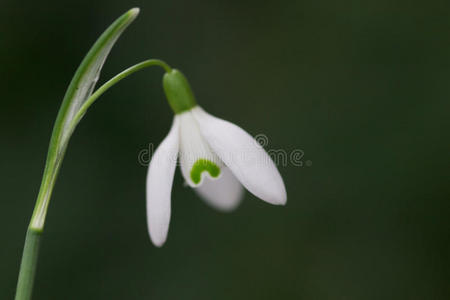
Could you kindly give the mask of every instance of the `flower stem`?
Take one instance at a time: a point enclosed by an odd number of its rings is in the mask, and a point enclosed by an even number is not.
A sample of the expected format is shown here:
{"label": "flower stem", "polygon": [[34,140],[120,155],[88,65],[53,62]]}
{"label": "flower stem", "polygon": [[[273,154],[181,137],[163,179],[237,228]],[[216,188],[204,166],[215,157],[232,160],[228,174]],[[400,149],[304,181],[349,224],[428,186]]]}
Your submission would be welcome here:
{"label": "flower stem", "polygon": [[36,269],[40,242],[41,232],[29,228],[26,235],[25,243],[20,269],[16,295],[14,300],[26,300],[31,299],[31,296],[33,287],[34,277]]}
{"label": "flower stem", "polygon": [[[19,274],[15,300],[27,300],[31,299],[34,280],[36,269],[40,239],[43,232],[47,211],[51,196],[64,155],[65,150],[67,145],[59,146],[60,140],[55,137],[55,130],[52,135],[41,185],[34,209],[27,232],[25,242]],[[171,68],[163,61],[156,59],[149,59],[133,66],[116,75],[96,90],[83,104],[79,109],[71,121],[66,134],[70,137],[79,122],[85,114],[90,106],[105,92],[121,80],[138,71],[151,66],[158,66],[163,68],[166,72],[170,72]],[[59,152],[58,149],[64,149]]]}
{"label": "flower stem", "polygon": [[168,74],[171,70],[171,67],[163,61],[158,59],[149,59],[132,66],[123,71],[115,76],[105,83],[92,94],[82,105],[73,119],[70,127],[74,129],[74,128],[78,123],[84,115],[92,103],[96,101],[98,97],[108,90],[111,87],[123,79],[136,72],[142,69],[152,66],[157,66],[162,67]]}

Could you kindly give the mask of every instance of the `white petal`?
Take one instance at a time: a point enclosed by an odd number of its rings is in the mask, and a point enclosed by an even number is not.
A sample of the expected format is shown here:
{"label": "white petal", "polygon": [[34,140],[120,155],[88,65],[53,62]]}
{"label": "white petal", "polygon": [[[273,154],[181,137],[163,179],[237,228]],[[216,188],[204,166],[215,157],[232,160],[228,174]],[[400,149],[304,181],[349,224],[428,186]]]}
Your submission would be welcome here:
{"label": "white petal", "polygon": [[252,194],[269,203],[279,205],[284,205],[287,199],[286,190],[282,179],[275,165],[270,157],[264,150],[257,141],[252,138],[249,134],[239,127],[231,123],[215,117],[207,113],[197,106],[196,108],[192,109],[192,113],[198,121],[201,133],[218,156],[231,170],[237,178]]}
{"label": "white petal", "polygon": [[202,136],[199,129],[198,123],[192,115],[191,110],[177,115],[180,125],[180,165],[183,176],[188,184],[192,187],[195,187],[201,185],[205,176],[207,176],[212,179],[214,175],[216,180],[220,175],[220,169],[223,164],[219,158],[214,153],[211,149],[208,144]]}
{"label": "white petal", "polygon": [[242,186],[232,173],[226,166],[221,168],[222,173],[221,177],[217,180],[212,180],[206,177],[202,184],[194,189],[205,201],[209,205],[219,210],[227,212],[235,209],[239,204],[242,199],[244,193],[242,192],[244,191]]}
{"label": "white petal", "polygon": [[159,146],[155,152],[151,160],[148,171],[147,180],[147,218],[150,237],[154,245],[159,247],[163,245],[166,240],[169,226],[171,211],[171,193],[179,146],[179,122],[176,116],[168,135]]}

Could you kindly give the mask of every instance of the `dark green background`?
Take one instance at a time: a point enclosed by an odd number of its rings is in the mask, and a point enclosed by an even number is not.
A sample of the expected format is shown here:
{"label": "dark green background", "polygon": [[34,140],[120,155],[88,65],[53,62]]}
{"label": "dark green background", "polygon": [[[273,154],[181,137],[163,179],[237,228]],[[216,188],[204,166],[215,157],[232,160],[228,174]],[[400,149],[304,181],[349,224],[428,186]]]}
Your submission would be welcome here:
{"label": "dark green background", "polygon": [[238,124],[253,134],[266,134],[269,138],[267,149],[302,150],[311,167],[279,166],[289,194],[287,207],[273,207],[248,194],[238,211],[227,215],[210,209],[188,188],[184,188],[180,173],[176,172],[172,200],[173,212],[168,241],[162,249],[154,248],[148,239],[145,210],[145,168],[136,161],[139,151],[162,141],[170,126],[172,114],[164,98],[161,83],[162,71],[156,68],[138,73],[106,93],[81,122],[71,141],[50,206],[36,279],[35,299],[449,299],[450,167],[449,153],[450,73],[450,3],[446,1],[124,1],[0,1],[0,224],[2,231],[0,250],[0,300],[13,298],[25,232],[39,187],[50,134],[63,94],[78,64],[101,32],[118,16],[133,6],[141,6],[141,14],[115,46],[102,71],[102,82],[128,66],[148,58],[160,58],[183,71],[190,80],[199,102],[209,112]]}

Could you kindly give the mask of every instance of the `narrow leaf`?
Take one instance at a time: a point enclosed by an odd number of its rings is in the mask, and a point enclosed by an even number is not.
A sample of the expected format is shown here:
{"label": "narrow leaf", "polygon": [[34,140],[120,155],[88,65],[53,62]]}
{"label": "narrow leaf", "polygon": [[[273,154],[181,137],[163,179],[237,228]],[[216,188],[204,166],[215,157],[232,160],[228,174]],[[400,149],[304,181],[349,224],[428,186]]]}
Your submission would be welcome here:
{"label": "narrow leaf", "polygon": [[[70,137],[71,133],[70,123],[77,112],[82,105],[89,97],[92,93],[98,80],[102,67],[111,49],[121,34],[137,16],[139,12],[139,8],[134,8],[121,16],[103,33],[92,47],[78,68],[67,90],[60,110],[55,125],[55,130],[54,134],[57,134],[61,146],[65,145]],[[59,152],[64,149],[59,149]]]}
{"label": "narrow leaf", "polygon": [[139,8],[134,8],[125,13],[112,24],[108,28],[97,40],[79,66],[66,92],[54,126],[49,148],[40,191],[30,225],[32,229],[40,231],[43,230],[47,209],[53,187],[67,146],[75,126],[72,122],[78,111],[91,95],[94,89],[100,74],[101,69],[111,49],[121,34],[131,23],[137,16],[139,12]]}

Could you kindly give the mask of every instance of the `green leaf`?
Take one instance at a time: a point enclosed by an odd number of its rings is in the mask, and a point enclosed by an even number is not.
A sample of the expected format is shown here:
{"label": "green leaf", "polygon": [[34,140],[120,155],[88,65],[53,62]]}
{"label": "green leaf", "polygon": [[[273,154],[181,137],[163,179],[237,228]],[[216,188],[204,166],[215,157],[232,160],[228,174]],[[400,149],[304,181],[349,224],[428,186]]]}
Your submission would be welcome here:
{"label": "green leaf", "polygon": [[58,133],[61,135],[61,146],[66,143],[72,132],[70,128],[71,121],[85,101],[87,100],[92,93],[97,82],[103,65],[111,49],[121,34],[137,16],[139,12],[139,8],[133,8],[119,18],[103,33],[92,47],[78,68],[67,90],[55,125],[61,127]]}
{"label": "green leaf", "polygon": [[42,230],[49,201],[55,180],[66,149],[70,138],[77,123],[79,118],[73,123],[75,117],[83,105],[91,95],[94,89],[99,77],[101,69],[111,49],[119,37],[137,16],[139,12],[139,8],[133,8],[124,14],[108,27],[106,31],[101,35],[84,58],[77,70],[66,92],[54,126],[49,148],[47,159],[42,182],[35,209],[31,220],[30,227],[36,230]]}

